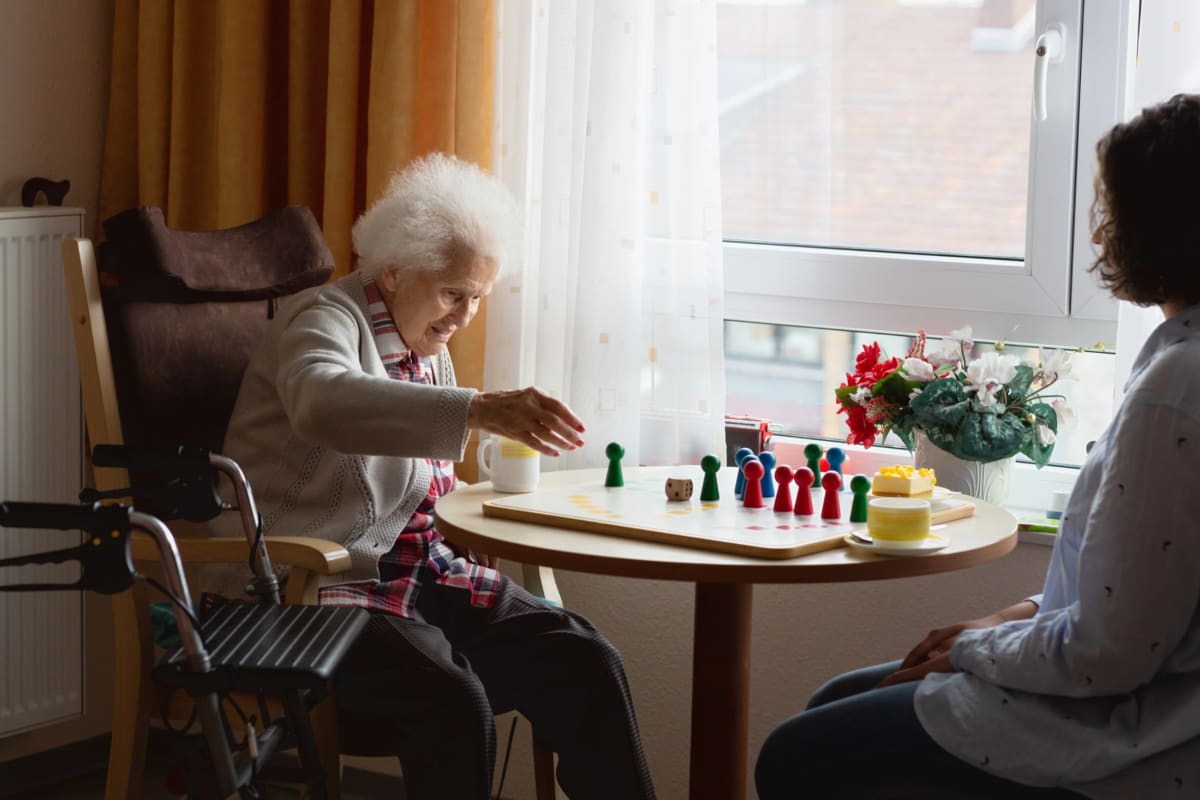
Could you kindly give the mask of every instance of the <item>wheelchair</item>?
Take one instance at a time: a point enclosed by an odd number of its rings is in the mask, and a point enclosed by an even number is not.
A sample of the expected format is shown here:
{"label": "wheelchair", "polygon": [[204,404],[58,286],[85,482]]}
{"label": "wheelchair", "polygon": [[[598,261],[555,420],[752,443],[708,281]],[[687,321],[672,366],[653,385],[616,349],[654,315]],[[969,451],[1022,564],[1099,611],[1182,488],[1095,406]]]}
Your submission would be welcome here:
{"label": "wheelchair", "polygon": [[[150,677],[167,691],[186,691],[202,735],[199,772],[203,774],[201,797],[258,799],[256,782],[260,768],[279,750],[296,747],[310,798],[325,800],[326,783],[308,710],[327,695],[338,666],[368,620],[364,609],[281,604],[277,575],[273,570],[249,483],[235,461],[199,448],[150,449],[99,444],[92,455],[95,466],[126,468],[133,477],[134,488],[104,492],[83,490],[80,504],[0,502],[0,528],[82,530],[84,537],[78,546],[0,560],[0,567],[78,562],[81,572],[76,582],[0,585],[0,591],[90,591],[112,595],[130,589],[139,578],[148,581],[171,600],[180,643],[159,658]],[[205,522],[227,508],[218,491],[218,475],[225,475],[232,483],[249,549],[251,602],[224,602],[201,620],[191,600],[177,543],[163,519]],[[136,571],[129,544],[135,530],[150,536],[159,554],[166,585]],[[235,694],[255,699],[261,726],[255,726],[238,705]],[[221,707],[228,699],[243,718],[244,732],[240,738]],[[132,496],[135,507],[99,501]],[[279,699],[283,713],[272,712],[267,697]]]}

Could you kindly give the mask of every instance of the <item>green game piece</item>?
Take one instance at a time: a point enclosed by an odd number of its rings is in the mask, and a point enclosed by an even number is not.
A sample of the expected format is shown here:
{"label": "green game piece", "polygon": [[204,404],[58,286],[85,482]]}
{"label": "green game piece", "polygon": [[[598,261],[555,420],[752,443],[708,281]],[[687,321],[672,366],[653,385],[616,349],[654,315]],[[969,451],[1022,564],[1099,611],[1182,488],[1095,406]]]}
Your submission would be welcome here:
{"label": "green game piece", "polygon": [[870,480],[864,475],[855,475],[850,484],[850,488],[853,493],[853,499],[849,519],[850,523],[861,523],[867,521],[868,499],[867,495],[870,489]]}
{"label": "green game piece", "polygon": [[720,500],[717,474],[721,466],[720,460],[717,456],[709,454],[702,458],[700,466],[704,473],[704,477],[700,495],[700,502],[714,502]]}
{"label": "green game piece", "polygon": [[610,462],[608,468],[604,485],[607,487],[623,487],[624,483],[621,465],[621,458],[625,455],[625,450],[623,446],[616,442],[612,442],[606,448],[606,455]]}
{"label": "green game piece", "polygon": [[807,460],[807,466],[813,472],[814,479],[811,488],[821,488],[821,472],[819,464],[822,453],[822,448],[819,444],[811,443],[804,447],[804,454]]}

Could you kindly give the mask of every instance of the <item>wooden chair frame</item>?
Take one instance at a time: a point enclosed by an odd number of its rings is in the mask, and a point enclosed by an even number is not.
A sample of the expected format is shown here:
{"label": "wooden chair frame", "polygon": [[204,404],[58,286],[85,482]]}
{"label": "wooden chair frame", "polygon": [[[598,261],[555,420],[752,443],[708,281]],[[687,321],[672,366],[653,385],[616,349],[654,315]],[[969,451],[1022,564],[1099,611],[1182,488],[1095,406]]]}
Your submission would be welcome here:
{"label": "wooden chair frame", "polygon": [[[141,583],[112,597],[115,660],[113,701],[114,714],[105,795],[106,800],[136,800],[141,797],[149,724],[158,696],[150,675],[155,651],[150,625],[146,589]],[[63,261],[69,310],[78,361],[88,439],[93,444],[124,444],[94,245],[89,239],[72,237],[63,242]],[[315,605],[321,576],[342,573],[350,568],[350,556],[342,546],[320,539],[270,536],[266,541],[271,562],[291,566],[285,592],[289,601]],[[336,709],[332,694],[310,712],[325,772],[329,800],[340,799],[340,770]],[[250,549],[244,536],[200,539],[177,538],[184,564],[245,563]],[[536,800],[554,800],[557,795],[553,754],[534,743]],[[523,564],[523,583],[530,592],[560,606],[561,600],[551,568]],[[125,469],[94,468],[96,488],[102,491],[116,490],[130,485]],[[135,533],[130,548],[135,561],[157,562],[159,555],[149,537]],[[173,692],[164,710],[171,720],[188,720],[192,705],[183,693]]]}

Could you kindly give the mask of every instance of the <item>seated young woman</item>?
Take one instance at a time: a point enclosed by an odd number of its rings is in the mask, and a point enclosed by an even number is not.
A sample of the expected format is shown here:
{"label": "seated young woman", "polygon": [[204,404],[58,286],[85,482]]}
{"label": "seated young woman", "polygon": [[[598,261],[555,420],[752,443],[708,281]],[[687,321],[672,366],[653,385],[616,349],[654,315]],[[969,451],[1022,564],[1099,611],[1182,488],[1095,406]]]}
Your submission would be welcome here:
{"label": "seated young woman", "polygon": [[1124,400],[1085,461],[1064,514],[1041,594],[986,617],[932,630],[904,659],[839,676],[815,692],[805,711],[781,723],[764,742],[755,775],[761,800],[806,798],[1200,798],[1200,493],[1193,484],[1200,471],[1200,97],[1179,95],[1112,129],[1098,144],[1099,167],[1092,221],[1099,256],[1092,268],[1115,297],[1145,306],[1158,305],[1166,317],[1145,343],[1132,369]]}

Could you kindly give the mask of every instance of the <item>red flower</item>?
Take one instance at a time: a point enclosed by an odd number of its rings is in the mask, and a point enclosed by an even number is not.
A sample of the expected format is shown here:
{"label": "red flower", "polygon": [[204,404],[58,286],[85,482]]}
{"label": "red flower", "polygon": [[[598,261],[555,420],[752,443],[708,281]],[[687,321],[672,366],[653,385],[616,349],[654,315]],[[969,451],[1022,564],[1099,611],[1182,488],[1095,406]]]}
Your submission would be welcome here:
{"label": "red flower", "polygon": [[872,383],[879,381],[896,371],[901,366],[901,359],[894,357],[876,366],[874,371]]}
{"label": "red flower", "polygon": [[[849,399],[848,394],[841,391],[861,386],[872,387],[898,370],[902,360],[894,357],[880,363],[881,347],[877,342],[865,344],[856,358],[854,373],[846,373],[846,380],[839,388],[839,413],[845,413],[850,431],[846,441],[851,444],[860,444],[868,449],[874,443],[880,432],[879,424],[887,425],[900,407],[881,398],[872,398],[865,406],[861,406]],[[922,333],[921,346],[923,350],[924,338]]]}
{"label": "red flower", "polygon": [[925,360],[926,333],[923,329],[919,329],[918,336],[915,340],[907,355],[910,358],[917,358]]}
{"label": "red flower", "polygon": [[874,369],[878,362],[881,352],[880,346],[877,342],[868,344],[863,346],[862,352],[856,357],[855,368],[856,375],[864,375],[869,373]]}
{"label": "red flower", "polygon": [[899,409],[898,405],[888,401],[882,397],[875,397],[870,400],[867,405],[865,410],[869,421],[874,424],[878,424],[882,422],[888,422]]}
{"label": "red flower", "polygon": [[856,357],[854,376],[847,375],[848,385],[871,385],[893,373],[900,367],[901,360],[894,357],[880,363],[881,349],[879,343],[871,343],[863,346],[862,352]]}
{"label": "red flower", "polygon": [[874,444],[878,431],[875,425],[868,420],[866,409],[855,404],[841,408],[847,415],[847,424],[850,429],[850,433],[845,441],[850,444],[860,444],[867,449]]}

